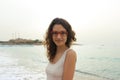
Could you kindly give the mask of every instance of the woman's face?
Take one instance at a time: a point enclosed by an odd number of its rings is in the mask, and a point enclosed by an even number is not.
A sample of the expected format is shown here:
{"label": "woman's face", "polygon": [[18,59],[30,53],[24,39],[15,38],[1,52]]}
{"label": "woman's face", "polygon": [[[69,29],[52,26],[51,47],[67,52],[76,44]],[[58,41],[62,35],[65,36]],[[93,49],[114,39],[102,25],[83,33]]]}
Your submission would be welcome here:
{"label": "woman's face", "polygon": [[55,46],[59,47],[62,46],[60,47],[65,46],[65,44],[67,40],[67,34],[68,34],[66,30],[63,26],[59,24],[55,24],[53,27],[52,31],[51,31],[53,42],[57,45]]}

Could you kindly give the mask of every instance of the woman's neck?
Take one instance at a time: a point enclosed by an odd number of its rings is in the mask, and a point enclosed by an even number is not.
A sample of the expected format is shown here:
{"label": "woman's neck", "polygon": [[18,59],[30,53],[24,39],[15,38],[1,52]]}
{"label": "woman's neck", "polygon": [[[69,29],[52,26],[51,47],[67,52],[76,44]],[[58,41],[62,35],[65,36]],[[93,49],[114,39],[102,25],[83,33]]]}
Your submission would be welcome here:
{"label": "woman's neck", "polygon": [[66,46],[60,46],[58,47],[57,48],[57,53],[59,53],[63,52],[67,49],[69,48]]}

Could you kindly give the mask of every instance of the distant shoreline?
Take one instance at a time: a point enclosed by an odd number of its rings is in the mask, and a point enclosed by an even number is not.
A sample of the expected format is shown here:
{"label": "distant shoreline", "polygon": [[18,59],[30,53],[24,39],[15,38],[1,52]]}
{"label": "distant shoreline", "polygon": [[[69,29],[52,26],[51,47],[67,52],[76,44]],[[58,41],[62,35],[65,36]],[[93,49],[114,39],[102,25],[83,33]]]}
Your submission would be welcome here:
{"label": "distant shoreline", "polygon": [[[41,40],[35,39],[37,40],[26,39],[18,38],[16,39],[11,39],[7,41],[0,41],[0,45],[43,45],[43,41]],[[74,43],[71,45],[82,45],[84,44]]]}
{"label": "distant shoreline", "polygon": [[0,45],[42,45],[43,43],[43,41],[36,39],[37,40],[26,39],[18,38],[16,39],[11,39],[7,41],[0,41]]}

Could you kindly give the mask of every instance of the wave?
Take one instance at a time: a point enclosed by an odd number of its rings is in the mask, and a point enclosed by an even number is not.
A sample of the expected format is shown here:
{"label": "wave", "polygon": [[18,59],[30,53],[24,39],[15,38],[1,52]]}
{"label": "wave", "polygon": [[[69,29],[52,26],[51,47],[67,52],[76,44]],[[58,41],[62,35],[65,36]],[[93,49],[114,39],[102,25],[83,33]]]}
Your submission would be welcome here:
{"label": "wave", "polygon": [[95,74],[91,73],[78,70],[75,70],[75,72],[81,73],[86,75],[98,77],[103,79],[104,80],[104,79],[111,80],[115,80],[107,77],[106,77]]}

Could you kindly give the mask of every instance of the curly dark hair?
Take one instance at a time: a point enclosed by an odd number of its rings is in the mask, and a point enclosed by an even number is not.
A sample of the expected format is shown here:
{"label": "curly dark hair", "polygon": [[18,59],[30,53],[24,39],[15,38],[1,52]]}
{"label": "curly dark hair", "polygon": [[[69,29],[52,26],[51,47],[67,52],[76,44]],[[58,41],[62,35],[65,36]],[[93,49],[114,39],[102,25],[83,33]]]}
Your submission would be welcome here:
{"label": "curly dark hair", "polygon": [[59,24],[63,26],[66,30],[68,32],[67,39],[66,43],[65,43],[68,48],[70,47],[73,41],[76,41],[75,34],[75,33],[72,29],[71,25],[64,19],[60,18],[56,18],[54,19],[53,19],[49,26],[47,31],[46,34],[45,41],[45,45],[47,48],[47,56],[49,61],[52,62],[56,54],[56,51],[57,47],[55,43],[53,42],[51,32],[53,28],[53,27],[55,24]]}

